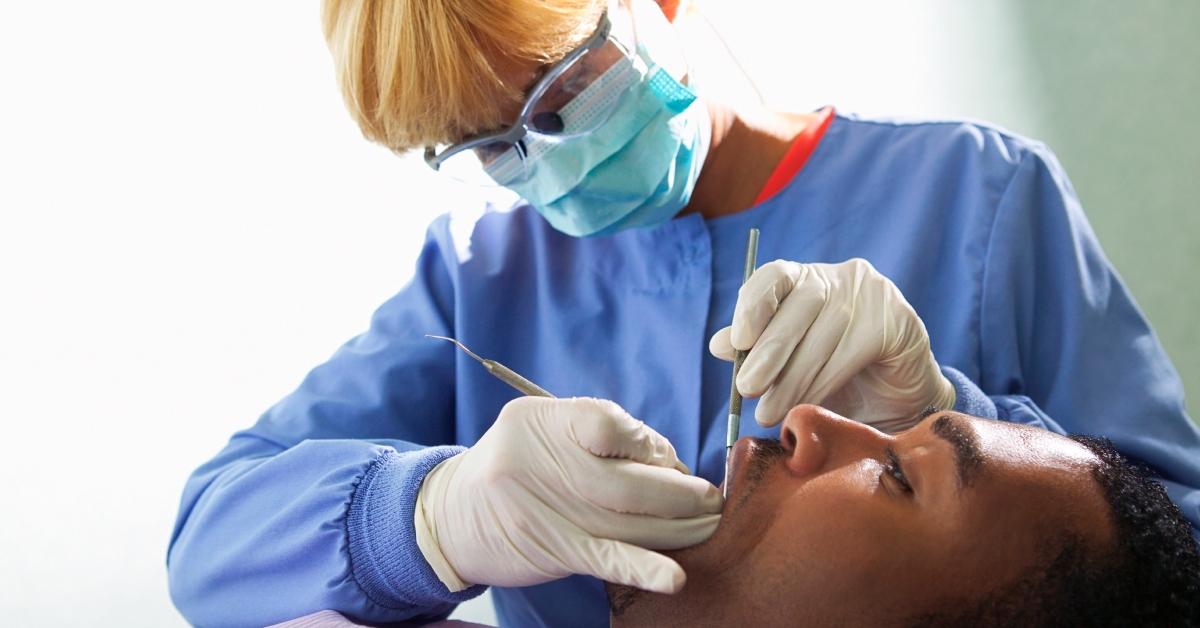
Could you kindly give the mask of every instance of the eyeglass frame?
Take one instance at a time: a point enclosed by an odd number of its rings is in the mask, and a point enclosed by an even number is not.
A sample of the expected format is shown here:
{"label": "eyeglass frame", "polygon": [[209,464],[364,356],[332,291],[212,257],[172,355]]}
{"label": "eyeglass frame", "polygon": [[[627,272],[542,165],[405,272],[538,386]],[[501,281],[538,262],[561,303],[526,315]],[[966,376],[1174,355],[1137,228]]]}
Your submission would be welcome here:
{"label": "eyeglass frame", "polygon": [[424,162],[435,171],[439,171],[442,163],[460,152],[499,142],[506,143],[515,148],[521,158],[525,157],[521,142],[530,132],[529,122],[533,115],[533,105],[544,95],[545,91],[585,54],[602,46],[607,42],[612,30],[612,24],[606,9],[600,18],[597,28],[587,40],[550,68],[542,78],[537,81],[527,97],[515,122],[506,129],[498,132],[484,134],[455,143],[438,153],[433,146],[426,146],[424,153]]}

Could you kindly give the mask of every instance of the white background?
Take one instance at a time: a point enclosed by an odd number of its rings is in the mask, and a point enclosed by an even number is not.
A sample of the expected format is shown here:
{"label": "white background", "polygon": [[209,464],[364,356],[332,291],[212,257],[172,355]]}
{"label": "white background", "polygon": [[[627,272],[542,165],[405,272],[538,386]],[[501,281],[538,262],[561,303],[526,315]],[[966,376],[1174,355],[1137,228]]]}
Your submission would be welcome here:
{"label": "white background", "polygon": [[[434,216],[474,197],[432,177],[416,159],[403,160],[362,140],[342,106],[320,33],[317,2],[75,2],[11,2],[0,8],[0,489],[0,608],[12,625],[162,626],[183,623],[166,594],[165,553],[180,490],[189,473],[367,323],[371,311],[406,282],[426,225]],[[842,111],[992,118],[1029,135],[1042,132],[1042,93],[1030,86],[1027,63],[1006,2],[791,2],[742,0],[703,4],[773,105],[804,110],[835,103]],[[466,615],[487,619],[491,610],[476,604]]]}

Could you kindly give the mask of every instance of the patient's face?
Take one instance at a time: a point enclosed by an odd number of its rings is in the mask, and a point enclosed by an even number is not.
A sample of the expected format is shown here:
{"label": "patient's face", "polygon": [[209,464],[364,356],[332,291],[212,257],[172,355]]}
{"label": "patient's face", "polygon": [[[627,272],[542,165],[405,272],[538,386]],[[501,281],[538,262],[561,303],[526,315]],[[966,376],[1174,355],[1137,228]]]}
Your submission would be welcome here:
{"label": "patient's face", "polygon": [[948,413],[932,414],[910,430],[890,436],[815,406],[798,406],[784,419],[779,442],[742,439],[736,444],[728,497],[720,526],[707,543],[672,553],[689,575],[684,589],[673,597],[610,586],[614,626],[719,625],[773,626],[778,625],[890,625],[1015,581],[1034,565],[1039,543],[1054,537],[1048,532],[1072,530],[1086,541],[1106,543],[1111,537],[1106,503],[1088,468],[1095,458],[1084,446],[1042,430]]}

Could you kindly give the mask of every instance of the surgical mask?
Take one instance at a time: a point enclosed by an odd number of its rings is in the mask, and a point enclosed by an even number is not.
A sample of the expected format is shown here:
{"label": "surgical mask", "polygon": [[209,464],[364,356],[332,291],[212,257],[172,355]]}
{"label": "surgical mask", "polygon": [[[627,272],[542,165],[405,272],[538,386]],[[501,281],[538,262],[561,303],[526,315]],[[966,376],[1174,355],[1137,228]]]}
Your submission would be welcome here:
{"label": "surgical mask", "polygon": [[[709,147],[711,124],[707,108],[688,87],[681,84],[660,66],[645,67],[639,56],[617,62],[596,81],[563,108],[561,113],[567,127],[587,124],[589,111],[611,111],[606,120],[589,135],[559,140],[527,138],[524,164],[517,163],[515,150],[487,166],[487,171],[496,181],[521,195],[556,229],[571,236],[607,235],[626,228],[654,226],[670,220],[689,202]],[[614,110],[607,106],[605,99],[621,99]]]}

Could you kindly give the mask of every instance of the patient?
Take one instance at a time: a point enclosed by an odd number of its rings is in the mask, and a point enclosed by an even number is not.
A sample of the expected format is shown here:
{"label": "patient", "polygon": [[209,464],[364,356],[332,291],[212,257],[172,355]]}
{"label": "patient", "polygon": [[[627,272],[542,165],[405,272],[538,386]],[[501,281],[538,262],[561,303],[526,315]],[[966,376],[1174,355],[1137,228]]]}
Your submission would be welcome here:
{"label": "patient", "polygon": [[943,412],[929,414],[916,426],[892,437],[813,405],[794,408],[783,424],[780,441],[743,439],[736,445],[725,513],[715,535],[702,545],[672,553],[689,574],[685,589],[672,597],[609,584],[613,626],[791,626],[1196,625],[1200,620],[1200,559],[1190,527],[1159,485],[1120,458],[1106,443],[1082,437],[1067,438],[1034,428]]}

